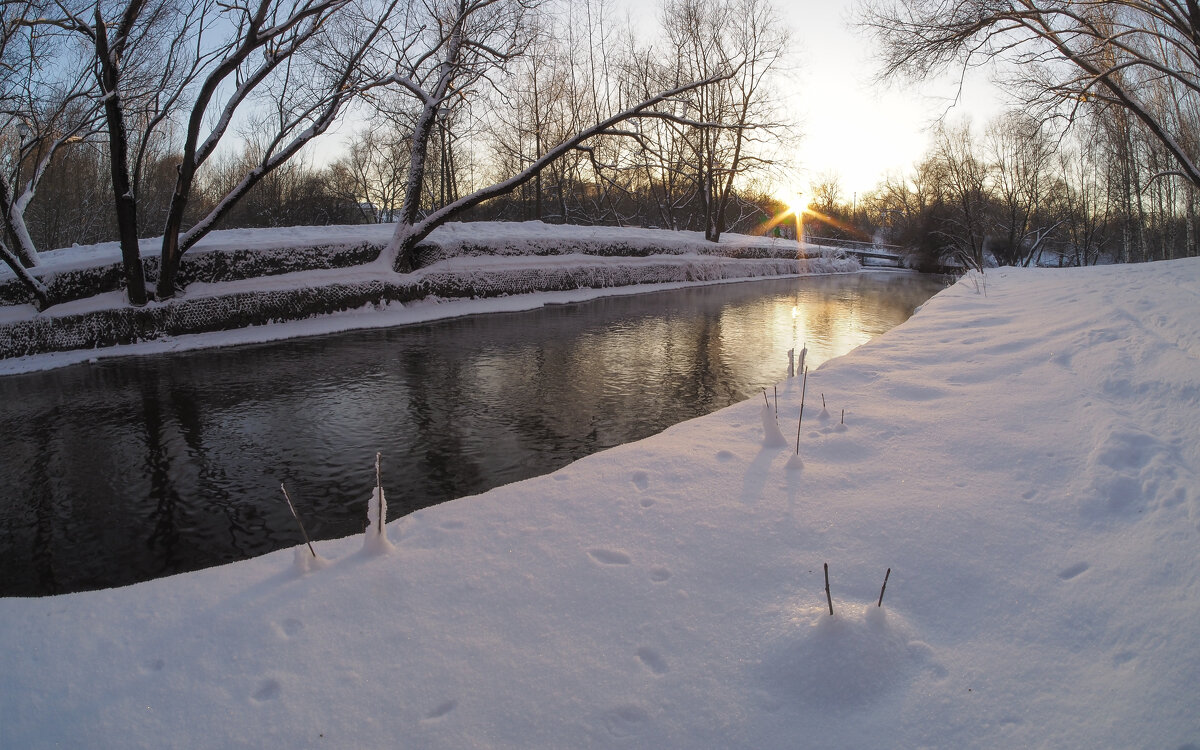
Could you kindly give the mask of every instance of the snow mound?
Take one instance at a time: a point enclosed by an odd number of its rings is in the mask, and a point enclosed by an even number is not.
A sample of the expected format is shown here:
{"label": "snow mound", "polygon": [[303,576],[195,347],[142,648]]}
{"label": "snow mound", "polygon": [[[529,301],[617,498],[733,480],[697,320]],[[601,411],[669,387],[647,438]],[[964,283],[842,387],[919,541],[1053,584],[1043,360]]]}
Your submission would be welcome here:
{"label": "snow mound", "polygon": [[825,607],[804,607],[791,610],[776,642],[768,651],[762,667],[766,682],[784,701],[827,709],[860,707],[874,701],[919,673],[920,668],[929,658],[930,647],[913,639],[911,629],[900,615],[875,605],[835,602],[835,614],[831,616]]}
{"label": "snow mound", "polygon": [[772,448],[787,447],[788,443],[781,431],[776,413],[768,404],[764,404],[762,408],[761,416],[764,433],[763,447]]}
{"label": "snow mound", "polygon": [[293,569],[297,575],[304,575],[311,572],[324,569],[330,565],[329,561],[322,557],[313,555],[307,544],[305,545],[300,545],[294,548]]}

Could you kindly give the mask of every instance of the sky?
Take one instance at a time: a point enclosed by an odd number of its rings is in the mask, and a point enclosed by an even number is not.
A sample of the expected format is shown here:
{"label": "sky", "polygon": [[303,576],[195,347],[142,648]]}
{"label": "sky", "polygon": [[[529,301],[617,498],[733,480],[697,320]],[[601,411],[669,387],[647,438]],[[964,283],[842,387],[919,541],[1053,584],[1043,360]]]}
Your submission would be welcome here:
{"label": "sky", "polygon": [[777,3],[792,31],[792,48],[799,70],[787,77],[788,97],[801,119],[803,135],[796,157],[797,171],[791,186],[803,189],[829,171],[838,172],[847,199],[872,189],[889,172],[905,173],[923,155],[928,144],[926,129],[938,116],[968,116],[977,121],[987,120],[1001,109],[1002,95],[982,74],[970,77],[960,94],[956,79],[944,78],[917,85],[880,85],[873,82],[878,70],[867,36],[852,27],[854,0],[807,1]]}
{"label": "sky", "polygon": [[[944,78],[917,85],[878,86],[874,81],[878,68],[865,35],[853,28],[854,0],[773,0],[791,31],[791,67],[781,84],[789,113],[798,120],[802,137],[791,159],[793,165],[777,178],[776,196],[792,204],[796,192],[810,192],[809,184],[830,172],[838,173],[846,202],[876,187],[889,172],[904,174],[924,154],[928,143],[926,129],[941,115],[953,119],[966,115],[981,123],[1001,110],[1003,97],[983,72],[971,76],[960,94],[956,79]],[[623,0],[636,23],[656,24],[658,2]]]}
{"label": "sky", "polygon": [[[810,185],[831,172],[838,174],[845,202],[850,202],[876,187],[888,173],[906,174],[923,155],[928,145],[927,128],[943,115],[952,120],[965,116],[980,124],[1003,109],[1004,94],[988,80],[986,72],[975,72],[960,90],[956,77],[945,77],[917,85],[897,83],[883,86],[874,82],[878,69],[865,35],[852,27],[855,0],[772,0],[792,32],[788,71],[781,77],[779,94],[790,116],[796,120],[801,137],[795,151],[783,156],[788,162],[773,179],[775,195],[788,204],[807,203],[812,193]],[[641,30],[658,29],[659,0],[615,0],[615,8]],[[333,137],[342,139],[360,125],[352,117]]]}

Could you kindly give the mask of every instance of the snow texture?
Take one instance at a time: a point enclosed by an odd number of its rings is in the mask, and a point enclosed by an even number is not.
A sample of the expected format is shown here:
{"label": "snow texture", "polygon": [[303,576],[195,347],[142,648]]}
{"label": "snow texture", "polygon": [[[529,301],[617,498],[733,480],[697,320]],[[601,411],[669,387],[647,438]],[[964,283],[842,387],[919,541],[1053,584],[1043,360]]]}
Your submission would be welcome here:
{"label": "snow texture", "polygon": [[[787,472],[788,450],[763,448],[761,396],[641,441],[587,457],[554,473],[420,511],[387,524],[393,555],[363,556],[358,537],[320,543],[329,567],[297,576],[291,551],[129,587],[46,598],[0,600],[0,746],[17,748],[304,747],[534,748],[1188,748],[1200,745],[1196,687],[1200,682],[1200,439],[1200,259],[1076,270],[989,270],[985,294],[962,282],[935,296],[907,323],[809,373],[811,391],[825,394],[831,414],[848,409],[846,430],[818,420],[803,425],[804,470]],[[801,380],[780,383],[780,422],[796,424]],[[828,615],[821,564],[829,563],[834,616]],[[887,568],[892,568],[883,608],[874,606]]]}

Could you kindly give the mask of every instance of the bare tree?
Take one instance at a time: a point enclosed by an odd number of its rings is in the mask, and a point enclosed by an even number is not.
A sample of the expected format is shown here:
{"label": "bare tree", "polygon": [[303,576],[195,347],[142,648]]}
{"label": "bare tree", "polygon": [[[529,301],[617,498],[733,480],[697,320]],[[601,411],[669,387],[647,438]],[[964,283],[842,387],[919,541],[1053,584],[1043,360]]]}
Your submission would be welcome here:
{"label": "bare tree", "polygon": [[145,278],[137,239],[137,201],[135,187],[130,171],[130,139],[128,131],[128,113],[146,90],[136,84],[140,73],[144,71],[147,60],[157,58],[162,51],[161,40],[165,38],[181,42],[183,35],[174,6],[160,0],[130,0],[112,5],[96,3],[94,7],[85,2],[70,3],[65,0],[55,0],[57,16],[29,19],[33,28],[56,27],[78,34],[86,40],[94,54],[85,66],[95,76],[95,93],[102,110],[108,144],[108,160],[127,291],[130,301],[137,306],[147,302]]}
{"label": "bare tree", "polygon": [[738,186],[772,162],[769,144],[778,138],[781,120],[773,108],[772,78],[781,66],[788,43],[787,29],[779,25],[777,11],[765,0],[671,0],[663,5],[664,40],[657,54],[646,53],[630,55],[636,84],[643,93],[689,80],[702,79],[723,68],[737,71],[718,85],[702,87],[677,102],[671,118],[645,122],[641,136],[645,165],[642,171],[647,190],[663,223],[672,228],[696,227],[703,230],[707,239],[717,241],[743,205],[737,194]]}
{"label": "bare tree", "polygon": [[735,184],[740,177],[772,163],[764,148],[772,133],[782,127],[771,105],[774,92],[770,85],[773,73],[778,69],[789,43],[787,28],[778,24],[778,12],[765,0],[736,0],[730,4],[734,21],[730,30],[730,52],[738,73],[716,88],[725,89],[729,110],[718,122],[736,127],[708,128],[710,132],[723,137],[725,149],[720,170],[708,171],[715,184],[710,192],[715,199],[711,213],[709,239],[717,241],[725,230],[729,210],[735,201]]}
{"label": "bare tree", "polygon": [[[155,291],[160,299],[175,295],[175,280],[182,255],[210,230],[260,180],[295,156],[305,145],[328,130],[345,106],[371,85],[360,66],[386,24],[390,22],[397,0],[374,9],[356,5],[357,16],[343,24],[338,24],[350,0],[261,0],[254,6],[224,6],[231,27],[191,101],[176,184],[163,236],[160,272]],[[185,233],[181,230],[198,169],[214,152],[237,113],[254,93],[266,93],[268,104],[261,112],[261,157],[219,201]],[[262,62],[252,62],[252,55],[262,50]]]}
{"label": "bare tree", "polygon": [[[1192,0],[885,0],[861,0],[860,23],[873,34],[881,51],[884,77],[903,75],[919,78],[954,66],[967,67],[989,59],[1007,62],[1028,104],[1041,105],[1073,118],[1080,109],[1101,103],[1128,112],[1166,149],[1173,161],[1174,170],[1195,186],[1200,186],[1200,163],[1194,141],[1195,123],[1178,116],[1178,111],[1193,111],[1200,88],[1200,6]],[[1157,89],[1170,89],[1169,97],[1158,96]],[[1163,106],[1165,101],[1180,104],[1178,110]]]}
{"label": "bare tree", "polygon": [[655,108],[678,96],[728,79],[734,72],[727,69],[703,80],[698,80],[649,96],[568,135],[546,148],[543,154],[508,177],[429,212],[422,211],[422,188],[428,166],[429,149],[439,110],[451,102],[466,100],[480,86],[491,84],[495,76],[526,50],[529,15],[537,8],[537,0],[442,0],[426,5],[431,15],[410,17],[404,26],[396,29],[389,63],[394,69],[386,78],[415,99],[417,114],[413,124],[405,193],[392,239],[379,260],[385,266],[405,273],[416,267],[416,245],[435,228],[481,202],[508,193],[531,180],[558,159],[600,136],[634,135],[619,126],[635,118],[669,116]]}
{"label": "bare tree", "polygon": [[404,168],[408,161],[407,143],[402,132],[394,126],[365,126],[355,133],[348,142],[346,152],[330,166],[338,193],[360,205],[363,218],[370,223],[388,222],[398,209],[403,196]]}
{"label": "bare tree", "polygon": [[[166,214],[156,292],[161,299],[173,296],[181,256],[202,237],[262,178],[297,154],[303,146],[326,131],[345,105],[363,90],[359,65],[399,0],[378,6],[356,5],[353,16],[347,10],[351,0],[257,0],[247,5],[205,0],[178,3],[167,0],[133,0],[91,7],[86,0],[54,0],[58,16],[36,19],[36,25],[59,27],[83,36],[94,49],[93,68],[104,113],[118,229],[130,301],[141,305],[147,298],[138,248],[138,185],[157,131],[178,114],[185,118],[173,194]],[[261,162],[254,164],[206,214],[184,231],[198,170],[215,151],[235,119],[253,108],[262,137]]]}
{"label": "bare tree", "polygon": [[999,263],[1029,265],[1037,260],[1052,232],[1061,222],[1050,218],[1047,210],[1053,192],[1059,192],[1060,186],[1053,184],[1052,164],[1056,146],[1039,120],[1025,112],[1013,111],[989,123],[984,140],[987,155],[990,160],[992,191],[997,203],[997,224],[1002,239],[992,250]]}
{"label": "bare tree", "polygon": [[6,56],[11,44],[22,52],[0,76],[0,130],[6,133],[5,144],[10,150],[4,169],[0,171],[0,200],[5,228],[16,244],[16,251],[27,267],[39,265],[38,252],[24,220],[24,213],[54,158],[66,145],[84,140],[95,133],[98,122],[98,109],[92,97],[90,78],[70,64],[62,35],[13,22],[0,29]]}
{"label": "bare tree", "polygon": [[939,180],[948,211],[937,232],[954,247],[957,258],[970,268],[983,268],[985,264],[985,245],[988,233],[989,213],[988,169],[984,160],[979,156],[969,121],[955,125],[938,125],[933,155]]}
{"label": "bare tree", "polygon": [[1059,207],[1058,213],[1064,217],[1067,237],[1066,255],[1071,265],[1080,266],[1091,265],[1097,262],[1108,241],[1106,226],[1111,218],[1112,204],[1107,198],[1099,149],[1077,146],[1059,151],[1057,163],[1062,188],[1058,196]]}
{"label": "bare tree", "polygon": [[67,146],[90,137],[96,130],[99,109],[92,94],[92,76],[79,65],[67,33],[56,26],[36,23],[46,8],[44,3],[21,0],[9,0],[0,7],[0,146],[5,154],[0,166],[0,221],[13,249],[6,244],[0,253],[42,305],[48,304],[45,287],[17,266],[34,267],[40,264],[38,251],[25,218],[26,211],[55,158]]}

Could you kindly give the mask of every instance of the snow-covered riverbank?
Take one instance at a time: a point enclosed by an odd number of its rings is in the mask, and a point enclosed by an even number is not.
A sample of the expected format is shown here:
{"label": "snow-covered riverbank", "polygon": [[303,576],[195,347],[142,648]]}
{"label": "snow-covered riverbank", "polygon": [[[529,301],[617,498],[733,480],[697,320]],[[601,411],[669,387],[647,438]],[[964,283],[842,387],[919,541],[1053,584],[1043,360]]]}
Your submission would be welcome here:
{"label": "snow-covered riverbank", "polygon": [[[764,447],[763,402],[755,399],[583,460],[553,474],[424,510],[387,525],[392,551],[366,555],[361,537],[317,544],[328,566],[300,574],[290,552],[126,588],[34,600],[0,599],[0,747],[419,747],[423,748],[714,747],[1183,747],[1199,744],[1200,589],[1200,261],[1188,261],[1059,271],[999,269],[940,293],[906,324],[809,374],[798,470],[787,466],[793,447]],[[780,384],[779,420],[790,441],[796,436],[800,379]],[[822,563],[829,563],[834,616],[826,608]],[[875,604],[886,569],[892,569],[882,609]]]}
{"label": "snow-covered riverbank", "polygon": [[[372,262],[388,239],[387,225],[214,231],[188,255],[180,272],[187,288],[173,299],[131,308],[120,283],[119,247],[113,243],[48,252],[36,272],[57,302],[39,312],[31,294],[7,269],[0,267],[0,375],[54,367],[94,358],[273,340],[320,332],[382,326],[479,312],[479,299],[547,293],[571,300],[704,283],[793,275],[860,271],[860,261],[839,251],[775,238],[728,234],[718,243],[707,242],[700,233],[613,227],[548,226],[539,222],[483,222],[441,226],[422,247],[423,268],[404,275]],[[156,274],[155,243],[142,242],[143,261],[151,278]],[[514,306],[528,310],[544,301],[525,299]],[[481,309],[513,309],[512,302]],[[456,301],[453,307],[436,305],[447,298]]]}

